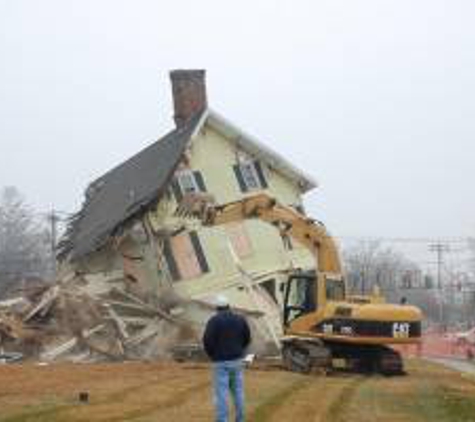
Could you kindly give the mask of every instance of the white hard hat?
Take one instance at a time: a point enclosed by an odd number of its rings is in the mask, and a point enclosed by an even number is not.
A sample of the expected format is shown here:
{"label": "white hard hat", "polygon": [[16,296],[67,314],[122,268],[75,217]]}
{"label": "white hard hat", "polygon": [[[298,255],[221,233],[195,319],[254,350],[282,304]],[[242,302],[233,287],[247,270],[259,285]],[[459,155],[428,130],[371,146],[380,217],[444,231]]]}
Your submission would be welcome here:
{"label": "white hard hat", "polygon": [[215,297],[215,303],[216,307],[220,308],[224,308],[229,306],[229,302],[228,298],[225,295],[219,294]]}

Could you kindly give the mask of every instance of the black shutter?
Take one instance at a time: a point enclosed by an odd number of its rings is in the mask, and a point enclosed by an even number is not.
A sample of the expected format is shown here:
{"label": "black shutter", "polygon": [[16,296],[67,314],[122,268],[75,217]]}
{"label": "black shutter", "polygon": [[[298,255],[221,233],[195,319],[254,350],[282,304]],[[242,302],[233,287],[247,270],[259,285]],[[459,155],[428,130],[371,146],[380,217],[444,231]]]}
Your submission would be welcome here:
{"label": "black shutter", "polygon": [[180,280],[181,276],[178,269],[171,247],[169,239],[165,239],[163,242],[163,253],[171,276],[174,281]]}
{"label": "black shutter", "polygon": [[176,177],[172,180],[171,184],[172,190],[175,197],[176,202],[179,203],[180,203],[183,197],[183,195],[177,178]]}
{"label": "black shutter", "polygon": [[265,179],[262,167],[259,161],[254,161],[254,165],[260,182],[261,187],[265,190],[268,186],[266,179]]}
{"label": "black shutter", "polygon": [[192,231],[189,235],[198,261],[202,272],[205,273],[210,271],[208,264],[197,233],[195,232],[197,231]]}
{"label": "black shutter", "polygon": [[298,204],[294,206],[296,207],[295,208],[300,214],[305,215],[306,215],[305,210],[303,206],[303,205]]}
{"label": "black shutter", "polygon": [[243,178],[240,167],[237,163],[236,165],[233,165],[233,169],[240,187],[241,192],[247,192],[248,190],[248,189]]}
{"label": "black shutter", "polygon": [[193,173],[196,183],[197,184],[200,191],[201,192],[207,192],[203,177],[200,171],[193,171]]}

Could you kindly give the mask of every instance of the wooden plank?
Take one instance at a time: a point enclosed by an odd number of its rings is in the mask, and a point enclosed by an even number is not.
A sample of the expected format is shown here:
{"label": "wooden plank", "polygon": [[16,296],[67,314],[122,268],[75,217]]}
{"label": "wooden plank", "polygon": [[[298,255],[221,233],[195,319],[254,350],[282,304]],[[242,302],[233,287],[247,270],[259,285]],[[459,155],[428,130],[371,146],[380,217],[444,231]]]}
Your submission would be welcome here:
{"label": "wooden plank", "polygon": [[142,330],[136,336],[132,337],[124,343],[127,346],[136,346],[148,339],[154,336],[158,333],[160,329],[159,324],[159,320],[154,320]]}
{"label": "wooden plank", "polygon": [[125,323],[122,319],[114,310],[110,305],[107,305],[108,312],[111,319],[112,319],[122,338],[127,339],[130,337],[127,331],[127,328]]}
{"label": "wooden plank", "polygon": [[23,320],[24,322],[28,321],[36,315],[39,314],[42,316],[45,316],[51,307],[54,301],[57,297],[59,292],[59,286],[54,286],[45,292],[37,305],[33,307]]}

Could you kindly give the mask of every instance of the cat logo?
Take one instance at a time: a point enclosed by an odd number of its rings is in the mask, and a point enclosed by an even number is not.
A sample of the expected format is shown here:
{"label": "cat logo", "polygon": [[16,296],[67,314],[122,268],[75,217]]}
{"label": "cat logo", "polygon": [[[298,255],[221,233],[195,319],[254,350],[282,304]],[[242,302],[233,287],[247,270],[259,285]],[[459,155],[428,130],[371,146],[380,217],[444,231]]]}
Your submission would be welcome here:
{"label": "cat logo", "polygon": [[392,333],[394,338],[409,338],[410,332],[410,324],[408,323],[403,323],[395,322],[397,323],[393,323]]}

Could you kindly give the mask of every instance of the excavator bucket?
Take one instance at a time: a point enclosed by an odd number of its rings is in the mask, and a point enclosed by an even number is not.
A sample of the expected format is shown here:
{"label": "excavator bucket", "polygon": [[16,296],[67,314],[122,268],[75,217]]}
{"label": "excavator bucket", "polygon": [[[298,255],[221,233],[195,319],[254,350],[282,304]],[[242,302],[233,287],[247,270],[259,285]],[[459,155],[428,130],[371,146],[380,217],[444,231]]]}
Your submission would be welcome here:
{"label": "excavator bucket", "polygon": [[214,196],[208,193],[198,192],[193,192],[185,194],[175,210],[174,215],[181,218],[195,218],[206,222],[208,216],[213,212],[216,202]]}

